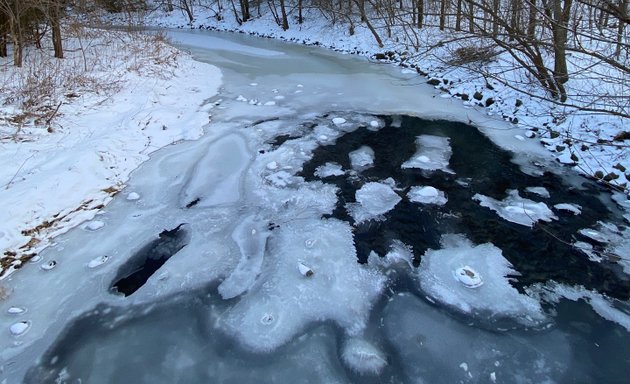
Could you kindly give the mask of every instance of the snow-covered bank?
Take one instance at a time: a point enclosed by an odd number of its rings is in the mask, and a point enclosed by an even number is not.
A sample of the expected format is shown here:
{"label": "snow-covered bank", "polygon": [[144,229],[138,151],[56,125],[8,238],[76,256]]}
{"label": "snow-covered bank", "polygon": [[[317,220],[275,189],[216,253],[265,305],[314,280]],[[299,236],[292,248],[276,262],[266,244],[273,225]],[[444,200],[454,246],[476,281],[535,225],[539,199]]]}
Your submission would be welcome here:
{"label": "snow-covered bank", "polygon": [[[459,46],[457,42],[441,44],[453,37],[451,32],[441,32],[436,28],[426,27],[416,32],[417,38],[425,48],[432,46],[431,53],[420,55],[404,45],[394,30],[392,38],[387,38],[384,29],[379,29],[385,47],[379,48],[368,28],[362,24],[355,24],[353,36],[349,34],[348,26],[342,22],[332,23],[315,10],[304,10],[304,24],[296,24],[294,10],[289,10],[290,27],[284,32],[268,11],[239,25],[231,13],[226,12],[219,21],[214,11],[196,7],[194,21],[190,24],[183,12],[175,11],[168,14],[158,10],[146,16],[143,23],[154,26],[233,31],[305,44],[323,46],[342,52],[363,55],[377,60],[399,64],[406,73],[419,73],[421,82],[429,82],[445,97],[459,98],[466,107],[484,109],[488,115],[501,118],[527,130],[521,140],[538,139],[560,163],[575,167],[581,173],[629,192],[630,161],[629,141],[618,135],[629,130],[627,119],[609,114],[584,112],[572,107],[545,100],[545,94],[535,82],[527,80],[528,76],[507,53],[500,54],[480,69],[477,64],[453,66],[449,64]],[[619,84],[603,84],[595,75],[591,78],[581,75],[570,80],[569,87],[575,98],[569,102],[589,107],[588,96],[594,88],[608,87],[607,92],[620,97],[621,103],[630,90],[627,82]],[[584,65],[574,56],[570,64],[576,66]],[[600,67],[593,73],[605,71]],[[379,20],[372,22],[378,27]],[[480,71],[491,75],[483,76]],[[507,82],[496,81],[495,77]]]}
{"label": "snow-covered bank", "polygon": [[[3,208],[0,212],[0,277],[5,277],[48,245],[54,237],[85,221],[89,220],[123,188],[131,172],[148,159],[151,152],[175,142],[199,138],[209,120],[208,108],[203,102],[217,92],[221,79],[219,68],[198,62],[158,39],[141,35],[129,35],[123,32],[87,31],[66,41],[66,58],[62,60],[51,59],[46,51],[29,51],[25,65],[20,69],[13,67],[7,58],[0,59],[0,75],[2,79],[2,105],[0,112],[0,197]],[[57,109],[51,121],[21,108],[20,99],[14,96],[29,76],[49,77],[54,86],[41,102],[41,110],[50,105]],[[86,230],[97,227],[86,225]]]}

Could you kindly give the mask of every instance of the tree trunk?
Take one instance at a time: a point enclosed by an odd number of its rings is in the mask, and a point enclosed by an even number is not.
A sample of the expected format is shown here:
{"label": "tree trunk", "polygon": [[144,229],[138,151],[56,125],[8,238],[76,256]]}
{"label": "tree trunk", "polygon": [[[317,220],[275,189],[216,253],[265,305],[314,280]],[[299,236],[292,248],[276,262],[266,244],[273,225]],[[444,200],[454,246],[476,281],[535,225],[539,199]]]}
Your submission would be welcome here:
{"label": "tree trunk", "polygon": [[527,35],[529,40],[532,41],[535,39],[536,26],[537,22],[536,18],[538,12],[536,6],[536,0],[529,0],[529,11],[527,31]]}
{"label": "tree trunk", "polygon": [[[566,48],[568,29],[569,19],[571,14],[572,0],[553,0],[553,24],[552,28],[554,51],[554,77],[557,83],[561,84],[565,84],[569,79],[566,57]],[[566,95],[563,95],[564,100],[566,100]]]}
{"label": "tree trunk", "polygon": [[287,29],[288,31],[289,27],[286,10],[285,4],[285,0],[280,0],[281,13],[282,17],[282,29],[286,31]]}
{"label": "tree trunk", "polygon": [[417,2],[417,25],[418,29],[423,27],[424,17],[424,0],[416,0]]}
{"label": "tree trunk", "polygon": [[441,0],[440,3],[440,9],[439,28],[440,30],[444,30],[446,25],[446,21],[447,1],[449,0]]}
{"label": "tree trunk", "polygon": [[62,44],[61,28],[60,23],[60,11],[57,4],[52,6],[50,19],[51,18],[52,39],[54,51],[54,57],[62,59],[64,56]]}
{"label": "tree trunk", "polygon": [[462,1],[464,0],[457,0],[456,20],[455,29],[457,31],[461,31],[462,8]]}
{"label": "tree trunk", "polygon": [[7,45],[7,34],[3,31],[1,31],[0,34],[0,57],[6,57],[8,56]]}

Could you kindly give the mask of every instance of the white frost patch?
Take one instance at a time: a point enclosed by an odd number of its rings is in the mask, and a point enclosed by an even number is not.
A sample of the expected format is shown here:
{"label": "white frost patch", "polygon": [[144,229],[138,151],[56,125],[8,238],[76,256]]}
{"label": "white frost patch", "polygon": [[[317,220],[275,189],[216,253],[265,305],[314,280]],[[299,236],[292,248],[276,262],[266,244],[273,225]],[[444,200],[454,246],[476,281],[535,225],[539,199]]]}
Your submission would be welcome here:
{"label": "white frost patch", "polygon": [[525,190],[528,192],[536,194],[544,198],[550,198],[550,194],[546,188],[542,187],[527,187]]}
{"label": "white frost patch", "polygon": [[98,220],[94,220],[86,223],[83,227],[86,230],[92,231],[96,231],[100,229],[105,226],[104,222]]}
{"label": "white frost patch", "polygon": [[345,206],[347,210],[357,223],[377,218],[393,209],[401,200],[400,196],[387,184],[375,182],[370,182],[363,185],[355,194],[356,203],[350,203]]}
{"label": "white frost patch", "polygon": [[368,374],[379,375],[387,365],[387,359],[385,354],[379,349],[369,342],[361,338],[351,338],[344,343],[341,356],[344,363],[352,370],[362,375]]}
{"label": "white frost patch", "polygon": [[562,203],[554,205],[554,209],[559,210],[566,211],[575,214],[573,215],[577,215],[581,214],[581,206],[576,204]]}
{"label": "white frost patch", "polygon": [[500,201],[484,195],[476,194],[473,196],[473,200],[478,201],[482,207],[486,207],[496,212],[499,216],[508,221],[518,224],[531,227],[535,223],[540,220],[549,221],[557,219],[551,210],[542,202],[535,202],[531,200],[520,197],[518,190],[508,190],[508,195],[504,200]]}
{"label": "white frost patch", "polygon": [[373,166],[375,156],[373,150],[367,146],[363,146],[358,149],[349,153],[350,161],[353,169],[362,170]]}
{"label": "white frost patch", "polygon": [[[507,318],[512,319],[524,325],[530,326],[539,324],[544,321],[545,317],[538,301],[526,295],[520,293],[511,286],[506,276],[517,274],[511,264],[502,255],[501,250],[489,243],[475,246],[461,235],[444,235],[443,240],[444,249],[427,251],[422,258],[420,266],[417,272],[421,289],[433,300],[461,312],[484,319],[497,320]],[[472,289],[459,282],[455,276],[457,270],[466,266],[475,271],[478,275],[483,276],[483,285]]]}
{"label": "white frost patch", "polygon": [[394,240],[391,245],[389,250],[385,256],[381,257],[373,251],[370,254],[368,258],[368,264],[378,266],[387,269],[402,267],[405,268],[413,268],[413,259],[414,257],[412,247],[405,244],[399,240]]}
{"label": "white frost patch", "polygon": [[342,166],[337,163],[329,162],[316,168],[314,175],[318,177],[323,178],[335,176],[341,176],[345,174],[342,168]]}
{"label": "white frost patch", "polygon": [[452,154],[452,150],[450,146],[450,139],[446,137],[430,135],[421,135],[416,138],[417,151],[412,158],[402,164],[402,168],[415,168],[430,171],[440,170],[449,173],[455,173],[449,167],[449,161]]}
{"label": "white frost patch", "polygon": [[410,188],[407,196],[410,201],[425,204],[443,205],[446,204],[447,200],[443,191],[441,191],[431,186],[415,186]]}
{"label": "white frost patch", "polygon": [[262,266],[266,243],[270,233],[268,229],[268,222],[259,218],[254,215],[250,215],[237,225],[232,234],[232,238],[239,248],[240,252],[240,260],[234,271],[219,285],[218,290],[223,299],[230,299],[242,294],[251,288],[259,274]]}
{"label": "white frost patch", "polygon": [[[218,327],[237,338],[241,344],[254,351],[262,352],[274,350],[290,340],[310,323],[320,321],[333,320],[350,335],[356,335],[363,331],[366,325],[372,305],[384,288],[385,278],[373,270],[356,262],[356,253],[353,243],[353,235],[349,224],[341,221],[308,219],[288,224],[275,230],[268,244],[268,254],[255,289],[250,290],[239,302],[218,319]],[[316,272],[306,279],[295,268],[300,261]]]}

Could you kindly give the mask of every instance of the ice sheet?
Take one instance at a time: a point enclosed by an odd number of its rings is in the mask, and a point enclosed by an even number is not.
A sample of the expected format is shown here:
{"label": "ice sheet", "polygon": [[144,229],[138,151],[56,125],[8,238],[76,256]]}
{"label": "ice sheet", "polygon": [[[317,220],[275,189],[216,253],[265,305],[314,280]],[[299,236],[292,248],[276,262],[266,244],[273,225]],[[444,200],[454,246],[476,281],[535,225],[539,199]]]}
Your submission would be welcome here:
{"label": "ice sheet", "polygon": [[207,147],[206,154],[199,160],[182,192],[181,206],[185,207],[195,201],[195,206],[202,207],[209,207],[217,205],[234,203],[240,199],[241,191],[240,192],[242,174],[252,160],[245,141],[240,135],[233,134],[221,138]]}
{"label": "ice sheet", "polygon": [[580,367],[571,367],[572,353],[568,339],[561,332],[550,332],[519,334],[505,334],[483,330],[458,321],[409,294],[399,294],[393,298],[384,311],[383,322],[388,341],[394,348],[399,358],[406,382],[423,383],[486,383],[493,382],[492,377],[499,383],[532,383],[561,382],[569,369],[577,370],[571,377],[580,377]]}
{"label": "ice sheet", "polygon": [[[246,348],[260,352],[274,350],[305,330],[308,325],[317,322],[332,320],[344,329],[347,334],[356,335],[364,329],[373,303],[384,287],[385,278],[367,267],[357,263],[350,225],[336,220],[314,220],[310,219],[283,226],[275,230],[269,240],[268,255],[265,259],[262,274],[254,289],[250,290],[241,300],[217,320],[218,328],[233,336]],[[307,266],[313,270],[312,276],[303,276],[298,269],[298,262]]]}

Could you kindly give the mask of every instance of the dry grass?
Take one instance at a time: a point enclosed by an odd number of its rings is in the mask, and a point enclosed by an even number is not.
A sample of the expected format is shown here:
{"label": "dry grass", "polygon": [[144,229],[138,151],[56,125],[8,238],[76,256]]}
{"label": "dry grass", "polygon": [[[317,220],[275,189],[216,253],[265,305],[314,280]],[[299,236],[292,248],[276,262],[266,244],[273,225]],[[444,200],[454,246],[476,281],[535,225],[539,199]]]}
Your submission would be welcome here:
{"label": "dry grass", "polygon": [[138,32],[88,29],[78,24],[70,24],[64,29],[65,58],[60,60],[53,57],[50,46],[44,45],[41,50],[30,46],[25,52],[24,63],[21,68],[13,67],[11,58],[0,58],[0,139],[26,140],[24,129],[28,128],[31,133],[40,134],[56,130],[55,119],[61,114],[60,110],[63,105],[72,103],[81,96],[94,95],[104,98],[108,98],[125,86],[124,79],[127,72],[134,72],[142,76],[166,78],[172,76],[178,52],[167,43],[165,35],[158,33],[147,34]]}

